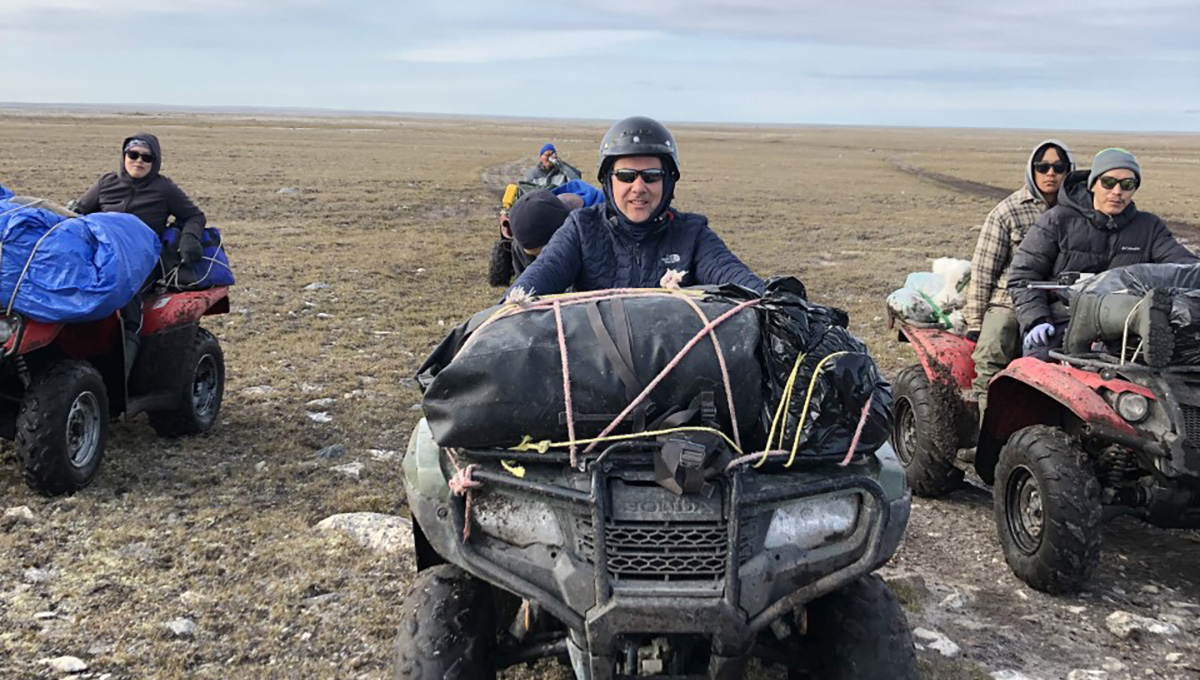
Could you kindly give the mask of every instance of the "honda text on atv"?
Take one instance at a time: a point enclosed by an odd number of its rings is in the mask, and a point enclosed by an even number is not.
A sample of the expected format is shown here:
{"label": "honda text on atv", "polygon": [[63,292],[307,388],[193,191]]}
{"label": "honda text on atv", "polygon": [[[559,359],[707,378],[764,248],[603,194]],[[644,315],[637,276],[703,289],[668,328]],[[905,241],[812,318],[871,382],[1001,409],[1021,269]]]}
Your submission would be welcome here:
{"label": "honda text on atv", "polygon": [[[982,481],[993,485],[994,515],[1004,556],[1016,575],[1034,588],[1053,593],[1077,590],[1091,575],[1099,560],[1102,520],[1130,514],[1162,527],[1200,527],[1200,366],[1173,363],[1158,344],[1156,366],[1139,362],[1135,345],[1156,346],[1145,325],[1136,325],[1137,297],[1123,307],[1115,324],[1131,327],[1110,329],[1121,340],[1105,345],[1091,341],[1101,328],[1083,330],[1078,310],[1086,308],[1087,295],[1074,307],[1064,350],[1050,353],[1051,363],[1031,358],[1018,358],[989,382],[986,413],[977,427],[976,404],[969,396],[975,369],[970,356],[975,343],[936,327],[898,321],[900,338],[910,343],[921,362],[902,370],[895,382],[895,416],[892,440],[913,492],[923,496],[940,496],[956,488],[963,480],[963,469],[971,464]],[[1162,308],[1162,290],[1147,292],[1145,310]],[[958,450],[976,446],[973,459]],[[1046,288],[1063,288],[1061,283],[1046,283]]]}
{"label": "honda text on atv", "polygon": [[[906,525],[911,505],[901,469],[888,445],[846,467],[821,459],[794,466],[703,468],[710,456],[701,442],[684,438],[636,439],[612,444],[572,465],[566,454],[439,448],[423,418],[412,436],[403,465],[404,485],[413,519],[419,572],[402,609],[397,648],[396,678],[492,678],[498,669],[548,656],[568,660],[580,680],[622,677],[688,677],[741,678],[749,656],[784,665],[793,678],[915,678],[915,659],[904,613],[883,581],[869,573],[893,556]],[[697,485],[673,492],[655,480],[665,460],[674,461]],[[471,487],[463,498],[463,471],[469,467]]]}
{"label": "honda text on atv", "polygon": [[215,422],[222,402],[225,374],[223,355],[217,339],[198,324],[202,316],[229,312],[228,287],[219,287],[196,291],[149,294],[145,297],[140,349],[131,371],[126,369],[121,321],[116,313],[92,323],[42,323],[13,312],[0,318],[0,436],[15,441],[24,477],[31,488],[48,495],[74,492],[88,484],[98,472],[104,454],[110,420],[123,413],[128,417],[147,411],[151,425],[163,437],[206,432]]}

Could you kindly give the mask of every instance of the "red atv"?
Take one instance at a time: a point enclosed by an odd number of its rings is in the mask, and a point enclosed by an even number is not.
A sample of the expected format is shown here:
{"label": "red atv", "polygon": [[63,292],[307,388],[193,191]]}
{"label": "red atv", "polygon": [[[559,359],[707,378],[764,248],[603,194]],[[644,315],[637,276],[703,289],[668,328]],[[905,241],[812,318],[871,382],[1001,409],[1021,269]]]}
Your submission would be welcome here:
{"label": "red atv", "polygon": [[[1101,521],[1120,515],[1134,515],[1161,527],[1200,527],[1200,366],[1148,367],[1100,350],[1077,354],[1051,353],[1054,363],[1031,358],[1017,359],[989,382],[987,408],[981,425],[977,425],[977,406],[970,396],[973,342],[940,329],[899,322],[899,337],[913,346],[921,363],[900,371],[894,386],[895,417],[892,440],[914,493],[933,497],[953,490],[962,480],[964,468],[971,464],[982,481],[993,485],[994,515],[1004,556],[1016,575],[1034,588],[1055,594],[1075,590],[1089,578],[1099,559]],[[958,456],[958,451],[976,445],[974,456]]]}
{"label": "red atv", "polygon": [[31,488],[47,495],[73,492],[87,485],[97,473],[103,457],[110,420],[123,413],[128,417],[147,411],[151,425],[163,437],[207,432],[215,422],[222,402],[225,374],[223,354],[217,339],[198,324],[202,316],[230,311],[227,286],[195,291],[154,293],[146,296],[140,346],[132,371],[126,371],[122,325],[116,313],[95,322],[67,324],[38,322],[14,313],[0,319],[0,437],[15,441],[24,477]]}

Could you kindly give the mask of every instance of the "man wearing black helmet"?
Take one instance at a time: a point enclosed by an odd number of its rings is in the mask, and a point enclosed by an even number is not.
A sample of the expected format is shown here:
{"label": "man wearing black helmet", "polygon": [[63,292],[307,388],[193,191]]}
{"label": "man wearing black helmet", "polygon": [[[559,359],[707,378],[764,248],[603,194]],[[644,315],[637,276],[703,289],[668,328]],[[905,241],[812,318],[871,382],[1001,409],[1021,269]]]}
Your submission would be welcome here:
{"label": "man wearing black helmet", "polygon": [[577,291],[617,288],[658,287],[668,281],[677,286],[734,283],[762,293],[764,282],[750,271],[708,226],[706,216],[678,211],[671,207],[675,184],[680,176],[679,156],[673,135],[661,124],[647,117],[631,117],[612,125],[601,142],[598,178],[604,191],[606,202],[572,212],[561,228],[557,230],[534,262],[518,278],[510,290],[536,295],[560,293],[572,287]]}

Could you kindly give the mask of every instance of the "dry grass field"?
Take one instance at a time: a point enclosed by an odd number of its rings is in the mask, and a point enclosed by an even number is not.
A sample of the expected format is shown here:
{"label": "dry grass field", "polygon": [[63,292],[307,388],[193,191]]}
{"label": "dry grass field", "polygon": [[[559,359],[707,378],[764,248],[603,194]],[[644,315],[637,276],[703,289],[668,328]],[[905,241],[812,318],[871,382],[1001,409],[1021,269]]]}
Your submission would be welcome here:
{"label": "dry grass field", "polygon": [[[368,551],[342,535],[315,532],[312,525],[333,513],[404,511],[397,459],[419,414],[413,370],[447,330],[499,296],[484,280],[499,198],[483,176],[516,160],[530,161],[545,140],[590,176],[604,126],[441,119],[162,115],[71,115],[0,110],[0,185],[65,203],[117,164],[120,140],[140,128],[157,133],[164,146],[163,172],[184,188],[223,232],[238,280],[230,314],[205,320],[224,347],[229,378],[220,423],[208,436],[171,441],[156,438],[143,417],[114,424],[103,468],[93,485],[73,497],[45,499],[25,489],[8,443],[0,446],[0,510],[27,505],[34,520],[0,522],[0,678],[59,678],[41,660],[66,654],[82,658],[93,678],[383,678],[389,676],[394,611],[415,569],[410,556]],[[1062,136],[1084,162],[1105,146],[1127,146],[1142,159],[1145,182],[1137,204],[1164,217],[1194,247],[1200,239],[1200,136],[961,130],[677,126],[683,173],[675,206],[702,213],[736,253],[761,275],[796,274],[817,302],[842,307],[889,376],[912,359],[883,325],[883,300],[911,271],[925,269],[934,256],[968,257],[995,192],[1018,188],[1029,149],[1044,137]],[[905,544],[887,572],[905,601],[913,624],[942,632],[962,648],[953,658],[922,650],[922,665],[933,678],[1064,678],[1074,670],[1096,670],[1073,678],[1200,678],[1200,543],[1195,532],[1165,532],[1125,520],[1108,527],[1102,568],[1088,590],[1076,597],[1051,598],[1020,585],[1002,561],[992,525],[990,495],[969,487],[941,501],[917,501]],[[1117,610],[1174,620],[1181,633],[1119,639],[1105,627],[1105,617]],[[337,461],[317,458],[317,450],[341,442],[348,452]],[[182,617],[197,624],[191,635],[175,635],[167,624]],[[362,464],[360,479],[330,469],[354,461]],[[521,674],[565,678],[567,673],[544,666]]]}

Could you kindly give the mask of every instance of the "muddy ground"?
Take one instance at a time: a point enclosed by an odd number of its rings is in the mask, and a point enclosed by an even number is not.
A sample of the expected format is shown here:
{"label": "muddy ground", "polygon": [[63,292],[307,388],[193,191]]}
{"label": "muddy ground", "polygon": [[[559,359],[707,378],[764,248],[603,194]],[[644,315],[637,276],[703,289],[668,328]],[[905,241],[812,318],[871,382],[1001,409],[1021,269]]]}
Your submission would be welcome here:
{"label": "muddy ground", "polygon": [[[0,185],[66,202],[116,164],[121,138],[142,127],[160,135],[165,169],[223,230],[238,278],[230,314],[205,320],[224,346],[230,375],[220,424],[208,436],[171,441],[156,438],[142,417],[114,424],[103,469],[93,486],[70,498],[44,499],[25,489],[8,444],[0,448],[0,511],[28,507],[0,521],[0,678],[62,677],[42,660],[70,654],[88,665],[81,678],[387,678],[396,605],[414,571],[410,557],[364,549],[343,534],[314,531],[317,521],[342,511],[404,512],[396,460],[419,413],[413,369],[448,329],[497,297],[485,284],[486,256],[494,235],[499,186],[549,139],[578,168],[593,168],[602,126],[394,118],[290,118],[145,114],[86,116],[0,111]],[[718,233],[760,275],[797,274],[818,302],[842,307],[890,376],[912,358],[883,326],[883,299],[908,273],[945,254],[969,258],[982,219],[1002,193],[1019,186],[1028,149],[1045,136],[1063,136],[1082,159],[1109,145],[1127,146],[1141,157],[1146,180],[1137,203],[1163,216],[1193,246],[1200,240],[1200,141],[1196,136],[1010,131],[679,126],[683,171],[676,206],[708,214]],[[1102,566],[1083,594],[1055,598],[1032,591],[1011,576],[999,552],[986,490],[968,487],[940,501],[917,500],[907,539],[885,574],[906,604],[912,625],[947,637],[959,651],[929,639],[920,656],[930,678],[1200,678],[1200,546],[1195,532],[1165,531],[1123,519],[1106,528]],[[1105,621],[1118,610],[1171,624],[1176,632],[1115,635]],[[509,677],[567,677],[563,670],[541,666]],[[318,458],[317,451],[339,443],[347,449],[339,459]]]}

